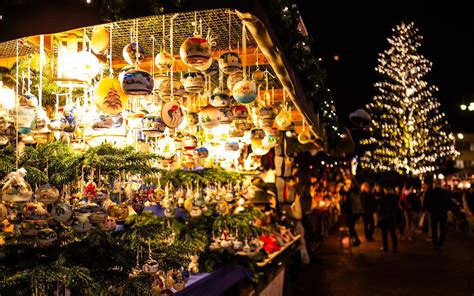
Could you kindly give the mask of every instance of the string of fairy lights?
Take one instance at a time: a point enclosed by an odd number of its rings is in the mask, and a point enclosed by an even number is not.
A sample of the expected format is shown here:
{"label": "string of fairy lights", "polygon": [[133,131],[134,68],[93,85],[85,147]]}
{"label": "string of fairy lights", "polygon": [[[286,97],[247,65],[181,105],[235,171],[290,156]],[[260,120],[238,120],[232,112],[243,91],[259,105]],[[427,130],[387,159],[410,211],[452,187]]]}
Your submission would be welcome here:
{"label": "string of fairy lights", "polygon": [[379,55],[378,64],[376,70],[385,80],[374,84],[379,94],[366,106],[372,117],[373,125],[369,128],[370,136],[360,141],[366,149],[360,160],[361,168],[376,173],[387,171],[395,171],[399,173],[420,176],[430,173],[438,169],[441,162],[448,157],[454,157],[457,153],[454,146],[452,133],[447,131],[448,125],[445,114],[438,110],[440,104],[433,95],[438,91],[437,87],[428,84],[424,77],[431,71],[432,63],[423,56],[417,52],[422,39],[413,23],[403,23],[393,28],[393,36],[387,39],[391,47]]}

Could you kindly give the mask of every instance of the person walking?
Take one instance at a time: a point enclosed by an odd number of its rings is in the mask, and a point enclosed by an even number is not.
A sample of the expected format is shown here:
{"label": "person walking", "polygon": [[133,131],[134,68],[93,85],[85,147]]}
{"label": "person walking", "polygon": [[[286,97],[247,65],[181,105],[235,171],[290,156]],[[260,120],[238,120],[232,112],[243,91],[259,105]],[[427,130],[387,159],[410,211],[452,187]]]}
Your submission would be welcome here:
{"label": "person walking", "polygon": [[404,189],[400,199],[400,206],[402,209],[404,214],[407,239],[415,241],[415,230],[418,226],[419,214],[421,210],[421,206],[418,195],[414,193],[413,186],[411,183],[407,182],[404,187]]}
{"label": "person walking", "polygon": [[433,247],[438,248],[443,248],[446,238],[446,233],[447,213],[450,208],[450,202],[449,193],[444,187],[444,180],[436,180],[434,187],[429,193],[425,195],[424,201],[426,209],[430,214],[432,239]]}
{"label": "person walking", "polygon": [[373,237],[375,226],[374,220],[375,204],[375,200],[374,195],[370,192],[369,183],[365,182],[360,185],[360,197],[362,205],[363,211],[362,218],[363,218],[365,237],[368,242],[372,242],[375,241]]}
{"label": "person walking", "polygon": [[349,229],[350,236],[353,241],[353,246],[360,246],[361,242],[356,231],[355,226],[358,220],[363,212],[363,210],[360,198],[360,193],[353,179],[351,177],[345,179],[345,183],[343,187],[340,191],[341,199],[341,211],[345,223]]}
{"label": "person walking", "polygon": [[382,230],[383,247],[379,250],[384,251],[388,251],[388,233],[390,233],[393,248],[393,252],[397,252],[398,239],[396,233],[397,220],[398,198],[392,186],[388,184],[384,184],[384,194],[382,197],[378,210],[378,215],[379,219],[378,226],[379,224]]}

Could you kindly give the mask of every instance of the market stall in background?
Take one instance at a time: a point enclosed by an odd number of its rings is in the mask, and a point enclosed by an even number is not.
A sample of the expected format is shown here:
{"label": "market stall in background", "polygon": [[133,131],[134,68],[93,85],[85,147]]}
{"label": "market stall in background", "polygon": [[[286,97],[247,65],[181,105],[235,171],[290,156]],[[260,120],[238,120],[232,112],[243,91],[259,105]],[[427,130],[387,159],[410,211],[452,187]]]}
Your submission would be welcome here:
{"label": "market stall in background", "polygon": [[[44,294],[54,291],[61,295],[70,289],[80,294],[107,289],[112,293],[183,291],[192,273],[214,270],[227,261],[239,261],[257,276],[256,264],[265,265],[299,239],[291,222],[301,216],[298,200],[288,194],[298,168],[293,165],[296,154],[302,150],[320,151],[327,148],[318,117],[298,100],[298,89],[274,48],[263,24],[251,15],[227,8],[145,17],[4,42],[0,44],[1,87],[0,92],[0,176],[3,180],[0,212],[3,225],[0,240],[5,277],[1,289],[22,289]],[[280,219],[272,200],[285,206],[286,221]],[[315,207],[324,208],[326,202],[320,199]]]}

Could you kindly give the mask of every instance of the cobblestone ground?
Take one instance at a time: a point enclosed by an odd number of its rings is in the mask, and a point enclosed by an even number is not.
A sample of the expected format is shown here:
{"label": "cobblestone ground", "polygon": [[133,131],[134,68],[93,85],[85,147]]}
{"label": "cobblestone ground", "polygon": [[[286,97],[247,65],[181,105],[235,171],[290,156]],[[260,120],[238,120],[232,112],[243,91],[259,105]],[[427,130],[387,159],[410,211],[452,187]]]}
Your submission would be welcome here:
{"label": "cobblestone ground", "polygon": [[433,296],[474,296],[474,232],[470,233],[448,232],[445,248],[441,251],[432,248],[431,242],[422,239],[418,233],[419,240],[415,241],[400,240],[398,253],[386,252],[380,252],[381,242],[381,229],[376,229],[375,242],[367,242],[363,237],[363,231],[359,222],[358,231],[362,241],[361,246],[352,248],[352,254],[345,249],[341,249],[338,231],[332,232],[315,254],[311,264],[298,267],[296,278],[286,290],[288,295],[358,296],[356,295],[407,296],[415,295],[420,296],[428,295]]}

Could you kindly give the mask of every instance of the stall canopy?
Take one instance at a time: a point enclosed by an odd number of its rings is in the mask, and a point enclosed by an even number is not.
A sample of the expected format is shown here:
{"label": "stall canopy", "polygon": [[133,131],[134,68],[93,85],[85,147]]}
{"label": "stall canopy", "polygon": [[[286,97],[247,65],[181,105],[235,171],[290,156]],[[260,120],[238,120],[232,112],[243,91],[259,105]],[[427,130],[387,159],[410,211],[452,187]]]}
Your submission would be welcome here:
{"label": "stall canopy", "polygon": [[[168,6],[164,4],[162,13],[158,15],[149,7],[136,7],[122,15],[123,21],[115,22],[112,28],[114,48],[122,48],[130,42],[130,27],[136,25],[139,29],[139,43],[144,45],[144,50],[148,55],[141,65],[144,70],[154,67],[150,37],[155,37],[155,54],[162,45],[163,28],[162,24],[165,17],[165,46],[171,49],[168,35],[170,20],[173,16],[175,26],[173,50],[177,63],[176,71],[183,71],[186,67],[179,60],[179,47],[194,29],[193,21],[200,18],[206,30],[216,37],[212,55],[217,56],[231,47],[241,49],[242,22],[248,27],[247,53],[243,58],[245,66],[267,70],[270,74],[268,89],[273,95],[275,101],[282,100],[285,92],[294,106],[292,114],[296,132],[300,132],[304,122],[312,129],[312,137],[321,149],[327,150],[327,141],[325,132],[319,117],[314,110],[313,102],[307,99],[300,83],[283,52],[282,47],[271,26],[264,10],[258,1],[187,1],[178,8],[176,4]],[[90,34],[94,25],[110,23],[103,19],[103,10],[107,1],[89,1],[13,1],[1,9],[2,18],[0,26],[0,66],[10,68],[16,61],[17,39],[22,38],[18,50],[20,56],[38,52],[40,41],[40,34],[44,34],[44,45],[46,50],[52,51],[57,50],[55,43],[58,33],[74,30],[84,30]],[[125,66],[121,51],[117,50],[113,53],[113,67],[119,69]],[[261,91],[263,96],[266,90],[265,86]],[[130,8],[130,1],[124,1]],[[230,27],[228,22],[230,14]]]}

